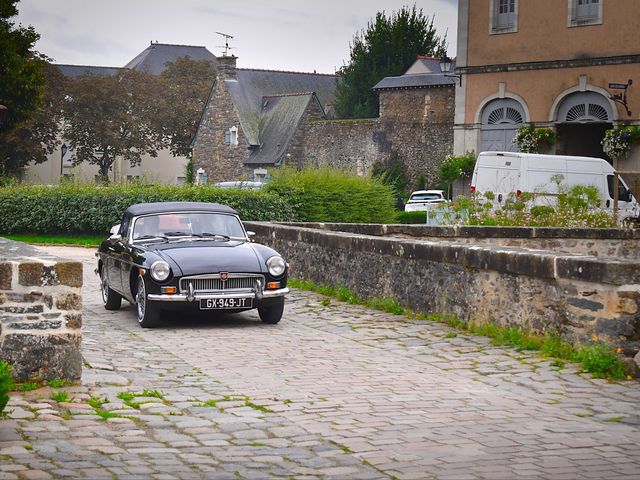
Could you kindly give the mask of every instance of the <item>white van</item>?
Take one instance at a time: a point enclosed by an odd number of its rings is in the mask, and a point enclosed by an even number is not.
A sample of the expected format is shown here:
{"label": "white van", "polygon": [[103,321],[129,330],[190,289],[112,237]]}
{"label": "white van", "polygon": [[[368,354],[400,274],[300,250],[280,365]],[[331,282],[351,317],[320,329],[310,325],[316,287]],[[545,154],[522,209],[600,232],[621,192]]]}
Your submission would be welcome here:
{"label": "white van", "polygon": [[[576,185],[594,186],[598,188],[602,198],[602,207],[613,212],[613,189],[614,169],[607,161],[598,158],[505,152],[481,152],[478,157],[473,174],[470,193],[480,193],[493,192],[495,202],[503,205],[509,194],[514,192],[518,197],[522,192],[536,193],[535,205],[553,205],[560,188],[571,188]],[[618,207],[620,220],[640,217],[640,206],[622,178],[619,177]]]}

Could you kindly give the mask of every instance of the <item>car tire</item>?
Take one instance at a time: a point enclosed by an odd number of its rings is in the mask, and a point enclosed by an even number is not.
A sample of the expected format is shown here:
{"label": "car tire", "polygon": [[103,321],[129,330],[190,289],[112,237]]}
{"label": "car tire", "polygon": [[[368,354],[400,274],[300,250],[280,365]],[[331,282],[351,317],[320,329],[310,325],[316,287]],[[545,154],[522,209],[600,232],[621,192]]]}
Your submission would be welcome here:
{"label": "car tire", "polygon": [[258,308],[258,312],[261,319],[263,323],[272,324],[277,324],[281,319],[283,314],[284,308],[284,298],[280,298],[275,302],[268,306]]}
{"label": "car tire", "polygon": [[106,267],[103,266],[101,270],[101,291],[103,303],[106,310],[118,310],[121,306],[122,296],[110,288],[108,279],[106,271]]}
{"label": "car tire", "polygon": [[143,278],[139,276],[137,285],[136,302],[136,313],[139,325],[144,328],[152,328],[158,326],[160,319],[159,310],[156,305],[148,300],[145,283]]}

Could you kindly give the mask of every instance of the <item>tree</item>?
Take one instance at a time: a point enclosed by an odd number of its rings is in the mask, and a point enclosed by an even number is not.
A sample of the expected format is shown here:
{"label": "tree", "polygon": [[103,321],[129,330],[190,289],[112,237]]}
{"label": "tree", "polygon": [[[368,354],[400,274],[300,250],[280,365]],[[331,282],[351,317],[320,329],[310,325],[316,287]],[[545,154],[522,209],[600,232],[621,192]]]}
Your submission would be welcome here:
{"label": "tree", "polygon": [[53,64],[45,63],[46,80],[44,92],[44,100],[36,109],[28,120],[16,125],[9,131],[0,134],[0,157],[2,161],[3,170],[5,175],[15,175],[29,163],[41,163],[47,160],[47,155],[52,153],[59,144],[59,134],[62,117],[62,106],[65,78]]}
{"label": "tree", "polygon": [[[0,104],[7,106],[7,115],[0,128],[0,175],[16,174],[28,161],[42,158],[42,149],[39,153],[33,141],[37,134],[31,127],[38,123],[37,114],[45,104],[45,88],[46,84],[45,69],[46,58],[33,49],[39,36],[33,27],[16,27],[11,19],[17,14],[17,0],[0,0]],[[45,148],[54,148],[55,135],[51,136],[48,129],[42,140]]]}
{"label": "tree", "polygon": [[377,96],[372,90],[373,86],[385,77],[402,75],[420,55],[443,56],[446,51],[446,36],[442,38],[437,35],[433,24],[434,16],[428,18],[423,15],[422,9],[417,10],[414,4],[412,9],[404,7],[387,18],[384,11],[377,13],[374,21],[368,23],[367,28],[356,34],[351,45],[350,62],[340,69],[341,80],[337,85],[335,110],[338,116],[344,118],[356,118],[377,117],[379,113]]}
{"label": "tree", "polygon": [[160,131],[174,156],[191,156],[191,150],[190,146],[203,111],[216,73],[211,62],[204,60],[197,61],[185,56],[166,64],[166,69],[160,74],[160,79],[164,87],[165,109],[159,119]]}
{"label": "tree", "polygon": [[162,137],[157,128],[157,122],[165,108],[161,82],[152,75],[131,70],[122,70],[117,75],[100,77],[96,76],[86,76],[80,77],[72,82],[64,107],[65,119],[63,135],[75,152],[74,166],[83,162],[97,165],[100,170],[100,175],[106,184],[109,180],[108,175],[117,157],[121,157],[132,166],[140,165],[142,155],[147,154],[155,157],[162,146]]}

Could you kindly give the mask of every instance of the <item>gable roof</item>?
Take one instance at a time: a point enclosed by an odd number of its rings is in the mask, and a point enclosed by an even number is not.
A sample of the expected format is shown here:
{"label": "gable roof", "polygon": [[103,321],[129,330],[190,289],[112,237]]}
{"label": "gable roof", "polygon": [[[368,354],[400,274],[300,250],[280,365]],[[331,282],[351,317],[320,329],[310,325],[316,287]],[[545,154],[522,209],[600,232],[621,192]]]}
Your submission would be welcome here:
{"label": "gable roof", "polygon": [[[385,77],[372,88],[375,90],[413,88],[421,88],[445,86],[455,86],[455,78],[445,76],[441,71],[439,63],[441,59],[434,57],[418,57],[409,69],[401,76],[393,76]],[[452,65],[452,72],[455,68],[455,62]]]}
{"label": "gable roof", "polygon": [[263,111],[263,97],[304,93],[315,93],[317,100],[323,108],[328,104],[334,104],[335,98],[336,75],[248,69],[237,69],[235,77],[223,80],[231,96],[244,133],[250,145],[261,145],[263,139],[268,137],[263,134],[261,124],[263,117],[269,110]]}
{"label": "gable roof", "polygon": [[97,76],[112,76],[117,74],[121,69],[117,67],[91,66],[60,64],[54,64],[64,76],[71,78],[76,78],[84,75]]}
{"label": "gable roof", "polygon": [[267,96],[263,97],[263,105],[260,117],[259,146],[251,149],[251,153],[244,164],[272,164],[279,165],[297,129],[304,114],[310,103],[314,102],[320,111],[323,111],[316,94],[312,92],[304,92],[283,95]]}
{"label": "gable roof", "polygon": [[194,60],[206,60],[211,62],[215,66],[217,63],[216,57],[203,46],[175,45],[171,44],[151,43],[149,46],[123,67],[126,68],[149,73],[153,75],[158,75],[162,73],[166,67],[166,63],[173,62],[182,57],[188,57]]}

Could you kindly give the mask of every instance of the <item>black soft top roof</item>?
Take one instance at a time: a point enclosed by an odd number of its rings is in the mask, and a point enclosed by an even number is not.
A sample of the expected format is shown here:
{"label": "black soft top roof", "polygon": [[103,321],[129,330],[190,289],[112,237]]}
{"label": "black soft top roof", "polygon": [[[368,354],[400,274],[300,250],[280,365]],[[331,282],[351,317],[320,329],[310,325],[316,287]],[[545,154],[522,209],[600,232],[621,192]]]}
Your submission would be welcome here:
{"label": "black soft top roof", "polygon": [[134,204],[127,208],[125,214],[131,216],[137,216],[150,214],[176,212],[186,212],[193,211],[238,214],[235,210],[225,205],[213,203],[197,202],[161,202],[157,203],[146,203]]}

